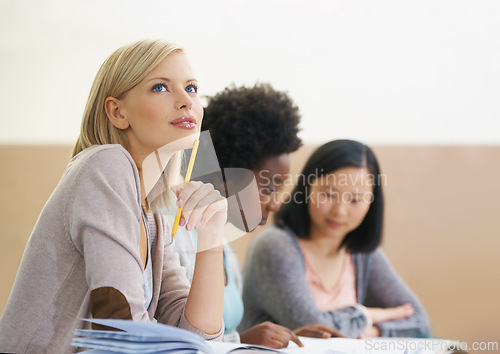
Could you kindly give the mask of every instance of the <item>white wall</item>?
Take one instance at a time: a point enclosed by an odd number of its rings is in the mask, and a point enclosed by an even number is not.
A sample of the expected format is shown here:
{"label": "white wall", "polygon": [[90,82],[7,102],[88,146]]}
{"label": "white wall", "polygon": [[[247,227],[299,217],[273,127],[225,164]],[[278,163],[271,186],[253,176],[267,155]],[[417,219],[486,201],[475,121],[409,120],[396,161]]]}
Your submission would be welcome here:
{"label": "white wall", "polygon": [[212,95],[231,83],[252,84],[256,81],[269,82],[278,89],[287,90],[303,113],[302,138],[309,143],[317,143],[340,137],[347,137],[378,144],[500,144],[500,1],[426,0],[361,1],[293,0],[198,0],[182,1],[152,0],[148,1],[106,0],[0,0],[0,144],[23,143],[72,144],[77,138],[82,112],[92,80],[102,61],[120,45],[145,37],[162,37],[179,43],[187,49],[203,95]]}

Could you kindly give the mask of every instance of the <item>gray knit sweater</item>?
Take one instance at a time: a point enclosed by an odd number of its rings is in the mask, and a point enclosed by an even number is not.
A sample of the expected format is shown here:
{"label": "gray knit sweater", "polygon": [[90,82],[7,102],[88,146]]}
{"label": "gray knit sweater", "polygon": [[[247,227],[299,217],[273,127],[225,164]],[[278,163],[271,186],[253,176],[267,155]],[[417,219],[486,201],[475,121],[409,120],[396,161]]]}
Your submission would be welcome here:
{"label": "gray knit sweater", "polygon": [[[322,323],[338,330],[346,336],[357,338],[367,323],[366,318],[360,310],[354,307],[347,307],[334,311],[319,311],[305,281],[305,263],[295,235],[290,229],[280,229],[276,227],[270,227],[256,237],[250,248],[244,272],[243,300],[245,307],[243,320],[238,330],[243,331],[263,321],[271,321],[292,329],[314,323]],[[385,337],[430,337],[430,326],[426,313],[416,297],[409,288],[396,273],[381,249],[368,254],[353,253],[352,257],[355,268],[357,302],[368,307],[378,307],[385,308],[397,306],[406,303],[411,303],[416,311],[408,318],[380,323],[381,335]]]}
{"label": "gray knit sweater", "polygon": [[121,145],[103,145],[89,147],[73,158],[59,184],[44,207],[26,247],[18,273],[5,310],[0,320],[0,352],[33,353],[67,353],[75,350],[70,347],[75,328],[89,327],[81,318],[120,318],[145,321],[156,319],[160,322],[188,329],[208,339],[220,338],[223,334],[208,335],[193,327],[184,316],[184,309],[190,286],[177,254],[173,249],[168,225],[160,215],[148,214],[148,223],[151,230],[151,254],[153,278],[153,297],[149,308],[145,308],[143,263],[139,251],[141,209],[140,182],[137,168],[130,154]]}

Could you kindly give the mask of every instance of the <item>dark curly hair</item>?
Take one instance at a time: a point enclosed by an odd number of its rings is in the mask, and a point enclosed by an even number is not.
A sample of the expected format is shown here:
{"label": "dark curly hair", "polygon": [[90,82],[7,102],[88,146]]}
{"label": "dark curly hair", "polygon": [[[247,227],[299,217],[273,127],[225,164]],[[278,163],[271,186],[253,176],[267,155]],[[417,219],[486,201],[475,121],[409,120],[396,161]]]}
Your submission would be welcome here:
{"label": "dark curly hair", "polygon": [[300,115],[297,107],[286,93],[274,90],[270,84],[257,84],[252,87],[236,87],[234,84],[221,92],[210,98],[204,112],[202,130],[209,130],[221,168],[244,168],[254,170],[258,169],[266,159],[295,151],[302,145],[300,138],[298,138]]}

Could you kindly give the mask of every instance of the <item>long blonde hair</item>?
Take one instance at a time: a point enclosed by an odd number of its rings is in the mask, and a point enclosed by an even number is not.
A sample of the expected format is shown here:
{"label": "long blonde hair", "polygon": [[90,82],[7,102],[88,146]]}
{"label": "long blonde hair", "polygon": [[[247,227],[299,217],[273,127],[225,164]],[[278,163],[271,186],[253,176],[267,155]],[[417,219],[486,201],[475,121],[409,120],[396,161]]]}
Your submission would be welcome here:
{"label": "long blonde hair", "polygon": [[[123,98],[126,92],[138,84],[162,61],[169,55],[173,53],[184,53],[183,49],[178,45],[161,40],[154,40],[146,39],[122,46],[113,53],[104,61],[96,75],[88,97],[83,116],[80,134],[73,150],[73,157],[83,150],[93,145],[114,144],[119,144],[128,150],[128,145],[125,135],[122,131],[111,124],[105,111],[105,101],[107,97]],[[168,169],[168,181],[172,183],[177,182],[182,158],[182,152],[175,154],[170,161]]]}

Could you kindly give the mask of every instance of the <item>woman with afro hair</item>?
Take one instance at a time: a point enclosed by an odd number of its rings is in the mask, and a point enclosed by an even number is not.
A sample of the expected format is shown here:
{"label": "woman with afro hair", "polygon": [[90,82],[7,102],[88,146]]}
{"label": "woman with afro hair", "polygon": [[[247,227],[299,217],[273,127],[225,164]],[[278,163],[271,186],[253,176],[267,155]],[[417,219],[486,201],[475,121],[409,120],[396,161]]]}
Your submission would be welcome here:
{"label": "woman with afro hair", "polygon": [[[269,214],[279,210],[279,202],[276,194],[284,183],[290,168],[289,154],[297,150],[303,144],[297,135],[299,131],[300,112],[287,93],[275,90],[268,84],[257,84],[252,87],[242,87],[231,86],[210,98],[204,112],[202,131],[209,131],[221,171],[226,171],[223,177],[225,186],[239,183],[237,175],[229,175],[227,171],[244,170],[252,171],[259,191],[261,218],[256,226],[266,224]],[[240,270],[235,255],[227,242],[224,247],[225,293],[223,314],[225,327],[224,341],[263,345],[275,348],[285,348],[291,340],[301,346],[297,335],[325,338],[341,335],[336,331],[323,325],[310,325],[293,331],[271,322],[260,323],[240,333],[235,330],[243,318],[243,303],[241,297],[242,283]],[[180,254],[181,264],[185,267],[189,280],[192,276],[195,254],[185,250],[194,250],[197,238],[192,230],[189,235],[176,236],[176,246]],[[228,210],[228,221],[238,225],[234,220],[241,216]],[[252,231],[255,227],[245,223],[245,231]],[[185,233],[184,229],[177,231]]]}
{"label": "woman with afro hair", "polygon": [[300,115],[297,107],[286,93],[274,90],[269,84],[258,84],[250,88],[231,86],[220,93],[209,99],[209,103],[205,110],[202,131],[209,131],[217,155],[218,161],[222,171],[237,168],[253,170],[260,193],[262,218],[260,224],[264,225],[270,212],[278,211],[279,207],[277,200],[272,194],[277,192],[289,172],[289,154],[297,150],[303,144],[297,134],[299,130]]}

